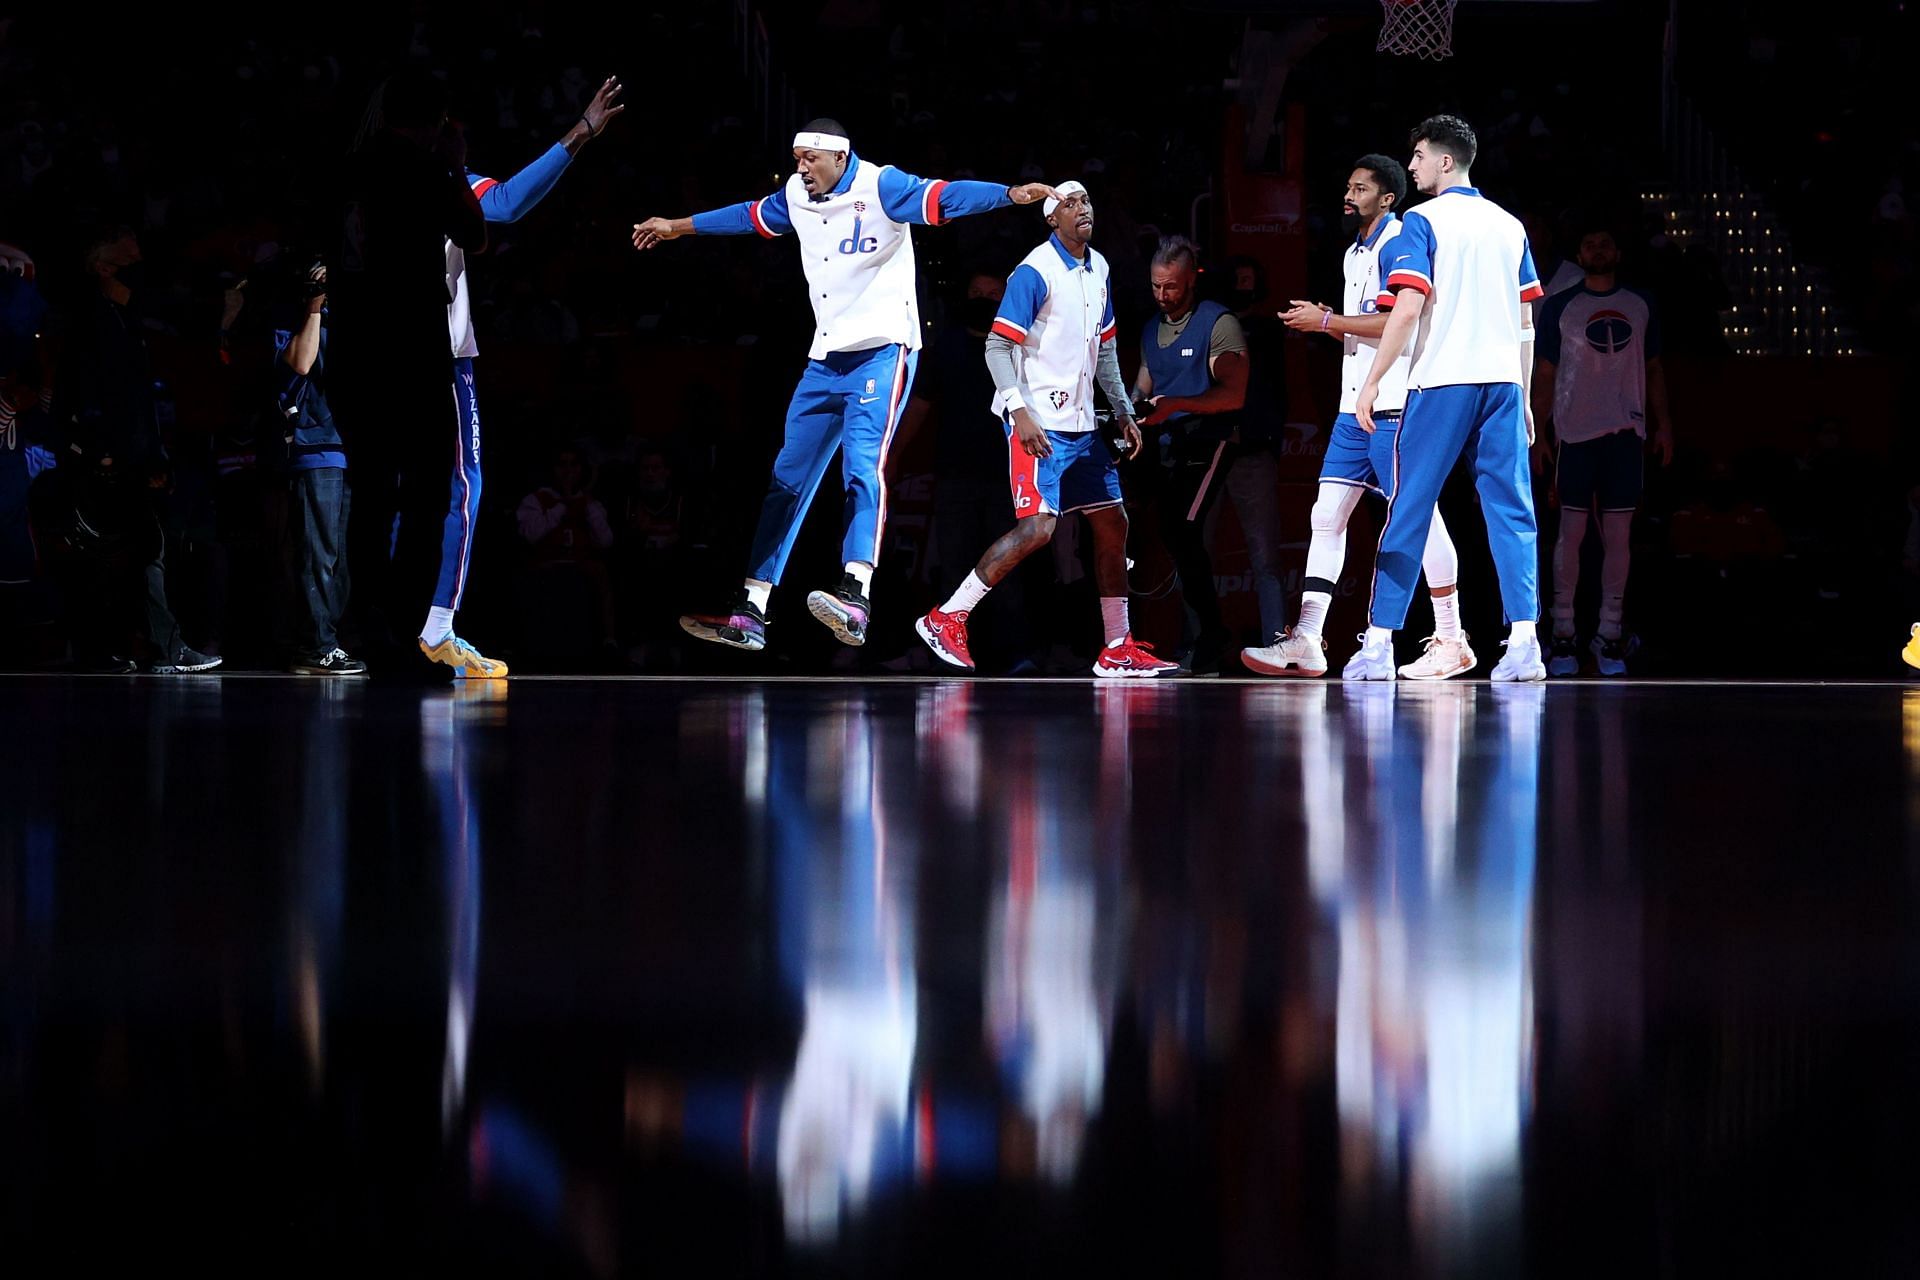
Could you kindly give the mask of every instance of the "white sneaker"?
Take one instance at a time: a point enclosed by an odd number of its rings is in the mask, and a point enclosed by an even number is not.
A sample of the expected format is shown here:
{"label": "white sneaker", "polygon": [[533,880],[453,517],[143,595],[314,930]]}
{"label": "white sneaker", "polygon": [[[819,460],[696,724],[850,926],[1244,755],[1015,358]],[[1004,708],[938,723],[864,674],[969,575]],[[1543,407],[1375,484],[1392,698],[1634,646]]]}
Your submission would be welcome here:
{"label": "white sneaker", "polygon": [[1366,646],[1364,633],[1361,637],[1362,647],[1349,661],[1343,671],[1343,679],[1350,681],[1394,681],[1396,677],[1393,649],[1390,641],[1384,641],[1373,647]]}
{"label": "white sneaker", "polygon": [[1467,642],[1464,632],[1459,638],[1430,637],[1426,640],[1423,655],[1414,662],[1399,668],[1399,675],[1410,680],[1439,681],[1471,671],[1477,663],[1477,659]]}
{"label": "white sneaker", "polygon": [[1319,635],[1299,633],[1282,633],[1271,646],[1242,649],[1241,661],[1250,670],[1267,675],[1320,677],[1328,671],[1324,640]]}
{"label": "white sneaker", "polygon": [[1498,682],[1544,681],[1547,675],[1538,639],[1532,638],[1522,642],[1503,641],[1502,645],[1506,652],[1491,673],[1491,680]]}

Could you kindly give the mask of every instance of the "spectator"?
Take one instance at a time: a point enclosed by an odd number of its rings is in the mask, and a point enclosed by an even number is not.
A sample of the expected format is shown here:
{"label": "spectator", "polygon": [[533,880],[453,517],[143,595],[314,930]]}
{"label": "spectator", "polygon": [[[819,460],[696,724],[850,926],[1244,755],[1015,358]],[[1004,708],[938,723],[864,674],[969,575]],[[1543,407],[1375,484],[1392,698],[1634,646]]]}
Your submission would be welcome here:
{"label": "spectator", "polygon": [[1673,448],[1658,313],[1649,297],[1617,283],[1621,256],[1610,230],[1589,229],[1580,240],[1579,261],[1585,276],[1580,287],[1559,293],[1543,305],[1537,330],[1536,374],[1532,389],[1538,431],[1533,447],[1536,465],[1543,465],[1557,435],[1555,486],[1561,507],[1561,522],[1553,558],[1551,675],[1573,675],[1579,670],[1575,602],[1582,543],[1592,514],[1597,515],[1602,537],[1602,588],[1597,633],[1590,646],[1600,675],[1625,675],[1628,646],[1622,631],[1633,521],[1644,491],[1644,453],[1655,450],[1663,467],[1671,463]]}
{"label": "spectator", "polygon": [[688,501],[679,484],[670,457],[663,449],[651,446],[641,449],[636,460],[633,490],[626,500],[617,561],[617,596],[622,608],[620,634],[635,641],[627,657],[638,667],[677,662],[679,630],[674,602],[688,584],[692,545],[698,535],[689,517]]}
{"label": "spectator", "polygon": [[93,290],[79,308],[59,361],[55,417],[63,445],[58,467],[36,479],[29,501],[35,528],[59,584],[68,637],[76,664],[87,669],[130,672],[135,664],[117,649],[133,612],[140,613],[137,631],[149,669],[159,674],[200,672],[219,666],[220,659],[189,648],[168,602],[160,505],[168,476],[142,319],[146,301],[138,237],[122,228],[89,243],[83,259]]}
{"label": "spectator", "polygon": [[578,452],[569,446],[556,453],[552,468],[552,483],[528,494],[518,506],[516,517],[519,533],[531,550],[535,571],[573,573],[586,582],[595,598],[603,645],[612,643],[616,632],[612,592],[604,557],[615,541],[604,505],[587,490],[585,468]]}

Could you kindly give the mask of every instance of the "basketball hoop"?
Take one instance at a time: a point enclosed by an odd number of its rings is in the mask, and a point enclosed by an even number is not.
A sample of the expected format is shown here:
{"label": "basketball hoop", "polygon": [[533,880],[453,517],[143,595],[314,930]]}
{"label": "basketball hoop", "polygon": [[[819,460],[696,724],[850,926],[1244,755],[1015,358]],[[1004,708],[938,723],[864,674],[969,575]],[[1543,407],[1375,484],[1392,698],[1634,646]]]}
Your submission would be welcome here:
{"label": "basketball hoop", "polygon": [[1378,52],[1400,55],[1410,55],[1437,61],[1451,56],[1452,21],[1456,0],[1382,0],[1384,19],[1380,37],[1376,46]]}

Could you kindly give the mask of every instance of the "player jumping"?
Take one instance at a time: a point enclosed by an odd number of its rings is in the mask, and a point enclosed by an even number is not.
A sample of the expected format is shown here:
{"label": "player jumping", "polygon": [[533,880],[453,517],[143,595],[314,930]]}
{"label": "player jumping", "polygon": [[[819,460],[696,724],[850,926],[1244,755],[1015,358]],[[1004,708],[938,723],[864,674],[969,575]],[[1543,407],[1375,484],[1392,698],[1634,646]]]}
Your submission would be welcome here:
{"label": "player jumping", "polygon": [[951,219],[1053,196],[1052,188],[1038,183],[1008,188],[985,182],[931,180],[860,160],[839,122],[818,118],[794,136],[795,171],[782,189],[765,198],[677,219],[655,217],[634,226],[633,243],[639,251],[688,234],[796,236],[817,324],[808,363],[789,406],[784,438],[755,533],[748,575],[727,616],[682,616],[681,627],[697,638],[749,651],[763,650],[771,592],[780,579],[811,500],[836,449],[841,449],[845,495],[844,574],[836,590],[811,593],[808,610],[848,646],[865,643],[872,579],[887,509],[884,470],[887,451],[907,401],[921,343],[910,224],[937,226]]}

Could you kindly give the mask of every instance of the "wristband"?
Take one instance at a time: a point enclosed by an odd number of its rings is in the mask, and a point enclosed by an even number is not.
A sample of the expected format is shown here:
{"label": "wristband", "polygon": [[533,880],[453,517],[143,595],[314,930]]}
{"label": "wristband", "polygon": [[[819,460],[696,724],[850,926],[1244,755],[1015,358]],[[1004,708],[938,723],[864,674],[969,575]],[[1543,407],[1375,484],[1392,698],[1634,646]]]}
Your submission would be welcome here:
{"label": "wristband", "polygon": [[588,128],[589,139],[598,138],[598,132],[594,129],[587,116],[583,113],[578,122]]}
{"label": "wristband", "polygon": [[1323,309],[1323,319],[1320,327],[1322,332],[1330,332],[1331,309]]}

